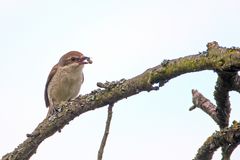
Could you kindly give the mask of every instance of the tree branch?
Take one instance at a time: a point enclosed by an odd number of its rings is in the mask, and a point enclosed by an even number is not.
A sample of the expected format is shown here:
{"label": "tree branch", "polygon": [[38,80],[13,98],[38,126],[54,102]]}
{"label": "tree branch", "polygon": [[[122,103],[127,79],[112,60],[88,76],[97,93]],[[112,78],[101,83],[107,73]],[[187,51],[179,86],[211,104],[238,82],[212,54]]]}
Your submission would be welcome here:
{"label": "tree branch", "polygon": [[229,119],[231,110],[229,98],[229,91],[231,90],[233,82],[234,77],[237,75],[237,72],[218,72],[218,77],[215,88],[214,95],[216,102],[217,106],[218,118],[220,120],[219,127],[222,129],[228,126],[229,124]]}
{"label": "tree branch", "polygon": [[222,160],[230,160],[230,158],[232,153],[237,147],[240,143],[240,142],[236,143],[235,143],[227,145],[227,147],[224,147],[224,149],[222,153]]}
{"label": "tree branch", "polygon": [[111,104],[115,103],[120,100],[137,94],[143,91],[151,91],[159,88],[152,86],[157,83],[162,86],[171,79],[183,74],[193,72],[204,70],[230,71],[235,70],[240,68],[240,49],[236,48],[228,48],[219,47],[216,42],[208,43],[208,51],[200,53],[196,55],[192,55],[171,60],[165,60],[159,65],[149,69],[137,76],[130,79],[126,80],[115,81],[108,89],[99,89],[95,90],[90,93],[83,96],[77,98],[61,106],[63,110],[55,116],[49,120],[49,118],[45,118],[30,135],[27,139],[11,152],[3,156],[2,160],[18,160],[16,159],[26,160],[30,158],[36,151],[41,142],[55,133],[60,129],[61,129],[72,120],[76,117],[88,111],[92,110]]}
{"label": "tree branch", "polygon": [[[197,154],[193,160],[211,160],[214,152],[220,147],[224,146],[228,143],[231,147],[231,144],[239,144],[240,140],[240,124],[236,122],[229,128],[225,128],[220,131],[217,131],[210,136],[204,143],[200,149],[199,149]],[[231,154],[233,150],[229,149],[229,154]]]}
{"label": "tree branch", "polygon": [[97,160],[102,160],[102,156],[104,151],[105,146],[109,133],[110,127],[112,116],[112,109],[114,105],[112,104],[110,104],[108,108],[108,113],[105,129],[104,134],[101,142],[100,147],[98,151],[98,156]]}
{"label": "tree branch", "polygon": [[[222,72],[218,72],[218,77],[215,88],[214,95],[215,101],[216,99],[217,109],[216,107],[218,114],[217,114],[219,121],[219,125],[220,129],[226,128],[227,126],[228,128],[231,109],[229,97],[229,92],[233,87],[234,81],[238,75],[237,72],[228,72],[220,71]],[[236,147],[230,147],[231,145],[226,144],[222,146],[222,160],[225,160],[229,158],[232,152]],[[229,146],[231,151],[231,153],[227,151],[229,151]]]}
{"label": "tree branch", "polygon": [[196,108],[200,108],[201,109],[206,113],[207,113],[219,126],[220,122],[216,106],[213,104],[199,92],[196,90],[192,90],[192,101],[194,105],[189,109],[191,111]]}
{"label": "tree branch", "polygon": [[231,90],[234,91],[238,91],[236,92],[240,93],[240,76],[237,74],[236,74],[233,80],[233,82]]}

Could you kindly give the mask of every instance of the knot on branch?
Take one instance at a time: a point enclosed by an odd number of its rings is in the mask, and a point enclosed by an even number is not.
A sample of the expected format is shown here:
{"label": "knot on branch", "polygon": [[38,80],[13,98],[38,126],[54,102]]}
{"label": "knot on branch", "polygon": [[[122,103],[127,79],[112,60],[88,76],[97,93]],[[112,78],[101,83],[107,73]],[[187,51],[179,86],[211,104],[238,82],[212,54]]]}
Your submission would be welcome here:
{"label": "knot on branch", "polygon": [[209,42],[207,45],[208,50],[215,48],[219,48],[219,46],[218,42],[214,41],[213,42]]}
{"label": "knot on branch", "polygon": [[169,62],[171,60],[165,59],[161,62],[161,66],[165,67]]}
{"label": "knot on branch", "polygon": [[217,55],[219,59],[220,58],[218,61],[219,61],[219,64],[217,65],[222,66],[225,64],[225,60],[223,58],[222,60],[222,56],[219,57],[220,54],[223,55],[226,51],[227,53],[227,49],[224,47],[219,46],[217,42],[215,41],[208,43],[207,46],[207,55],[211,57],[208,57],[212,59],[214,58],[212,57],[217,58]]}

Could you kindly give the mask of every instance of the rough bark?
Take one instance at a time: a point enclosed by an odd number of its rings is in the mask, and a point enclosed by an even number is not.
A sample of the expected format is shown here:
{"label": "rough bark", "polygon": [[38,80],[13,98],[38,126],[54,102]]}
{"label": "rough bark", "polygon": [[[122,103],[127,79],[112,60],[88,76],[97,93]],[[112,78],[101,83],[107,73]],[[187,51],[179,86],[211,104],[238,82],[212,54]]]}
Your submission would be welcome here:
{"label": "rough bark", "polygon": [[[229,48],[219,47],[215,41],[207,45],[208,50],[197,54],[170,60],[165,60],[157,66],[147,69],[145,72],[130,79],[111,82],[106,82],[104,85],[104,89],[96,89],[90,93],[77,98],[61,106],[62,110],[55,116],[49,117],[43,120],[35,129],[32,133],[27,136],[26,140],[19,145],[11,152],[3,156],[1,160],[28,160],[36,151],[41,142],[51,136],[59,130],[60,130],[67,124],[76,117],[84,113],[107,105],[116,103],[116,102],[144,91],[148,91],[156,90],[161,87],[171,79],[186,73],[195,72],[205,70],[213,70],[219,72],[219,71],[236,72],[240,67],[240,48]],[[236,80],[236,91],[239,91],[239,85],[237,85],[240,81]]]}
{"label": "rough bark", "polygon": [[201,109],[206,113],[219,125],[220,125],[220,121],[217,110],[217,107],[213,104],[199,92],[196,90],[192,90],[192,99],[194,106],[192,106],[189,110],[191,111],[196,108],[200,108]]}
{"label": "rough bark", "polygon": [[207,139],[199,150],[196,156],[193,160],[211,160],[214,153],[219,147],[223,147],[229,148],[226,150],[226,154],[224,154],[223,159],[225,160],[229,160],[232,152],[236,147],[236,145],[238,145],[240,141],[240,124],[236,122],[233,122],[233,124],[231,127],[220,130],[222,131],[217,131],[214,133],[209,137]]}

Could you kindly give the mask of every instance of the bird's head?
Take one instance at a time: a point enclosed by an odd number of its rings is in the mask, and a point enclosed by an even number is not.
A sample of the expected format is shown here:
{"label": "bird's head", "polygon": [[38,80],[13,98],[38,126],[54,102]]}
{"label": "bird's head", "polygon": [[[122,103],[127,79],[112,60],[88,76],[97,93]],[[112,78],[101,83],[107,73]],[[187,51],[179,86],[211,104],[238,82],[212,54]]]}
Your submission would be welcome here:
{"label": "bird's head", "polygon": [[61,57],[59,61],[59,65],[63,67],[67,66],[78,67],[83,67],[85,63],[86,64],[91,64],[92,62],[92,60],[88,57],[84,56],[81,52],[75,51],[71,51],[67,53]]}

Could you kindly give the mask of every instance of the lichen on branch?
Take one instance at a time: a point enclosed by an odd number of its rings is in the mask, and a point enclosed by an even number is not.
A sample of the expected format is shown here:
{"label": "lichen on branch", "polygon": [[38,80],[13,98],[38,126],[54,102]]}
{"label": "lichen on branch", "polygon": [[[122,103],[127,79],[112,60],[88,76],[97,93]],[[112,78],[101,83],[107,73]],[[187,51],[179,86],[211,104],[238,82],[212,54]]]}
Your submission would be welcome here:
{"label": "lichen on branch", "polygon": [[[214,152],[220,147],[225,146],[230,146],[231,148],[232,144],[239,144],[240,140],[240,123],[234,121],[231,127],[223,129],[224,130],[218,131],[217,131],[214,133],[209,137],[207,139],[199,150],[197,154],[193,160],[211,160]],[[231,151],[230,155],[232,153],[232,149]],[[236,148],[236,146],[232,146],[234,147]]]}
{"label": "lichen on branch", "polygon": [[[62,109],[60,113],[56,114],[58,115],[49,121],[49,117],[44,119],[35,129],[31,134],[30,133],[24,142],[23,142],[11,152],[3,156],[2,160],[26,160],[30,158],[37,150],[38,146],[46,139],[51,136],[59,130],[60,130],[72,120],[76,117],[86,112],[115,103],[131,96],[141,93],[139,92],[156,90],[161,87],[171,79],[186,73],[201,71],[205,70],[224,71],[237,71],[240,67],[240,48],[227,48],[221,47],[215,42],[208,44],[208,50],[197,54],[179,58],[171,60],[166,60],[161,63],[157,66],[148,69],[141,74],[129,79],[122,81],[114,81],[114,85],[109,84],[109,87],[102,89],[97,89],[86,95],[80,96],[73,100],[67,103],[62,105]],[[157,83],[159,87],[156,86]]]}

